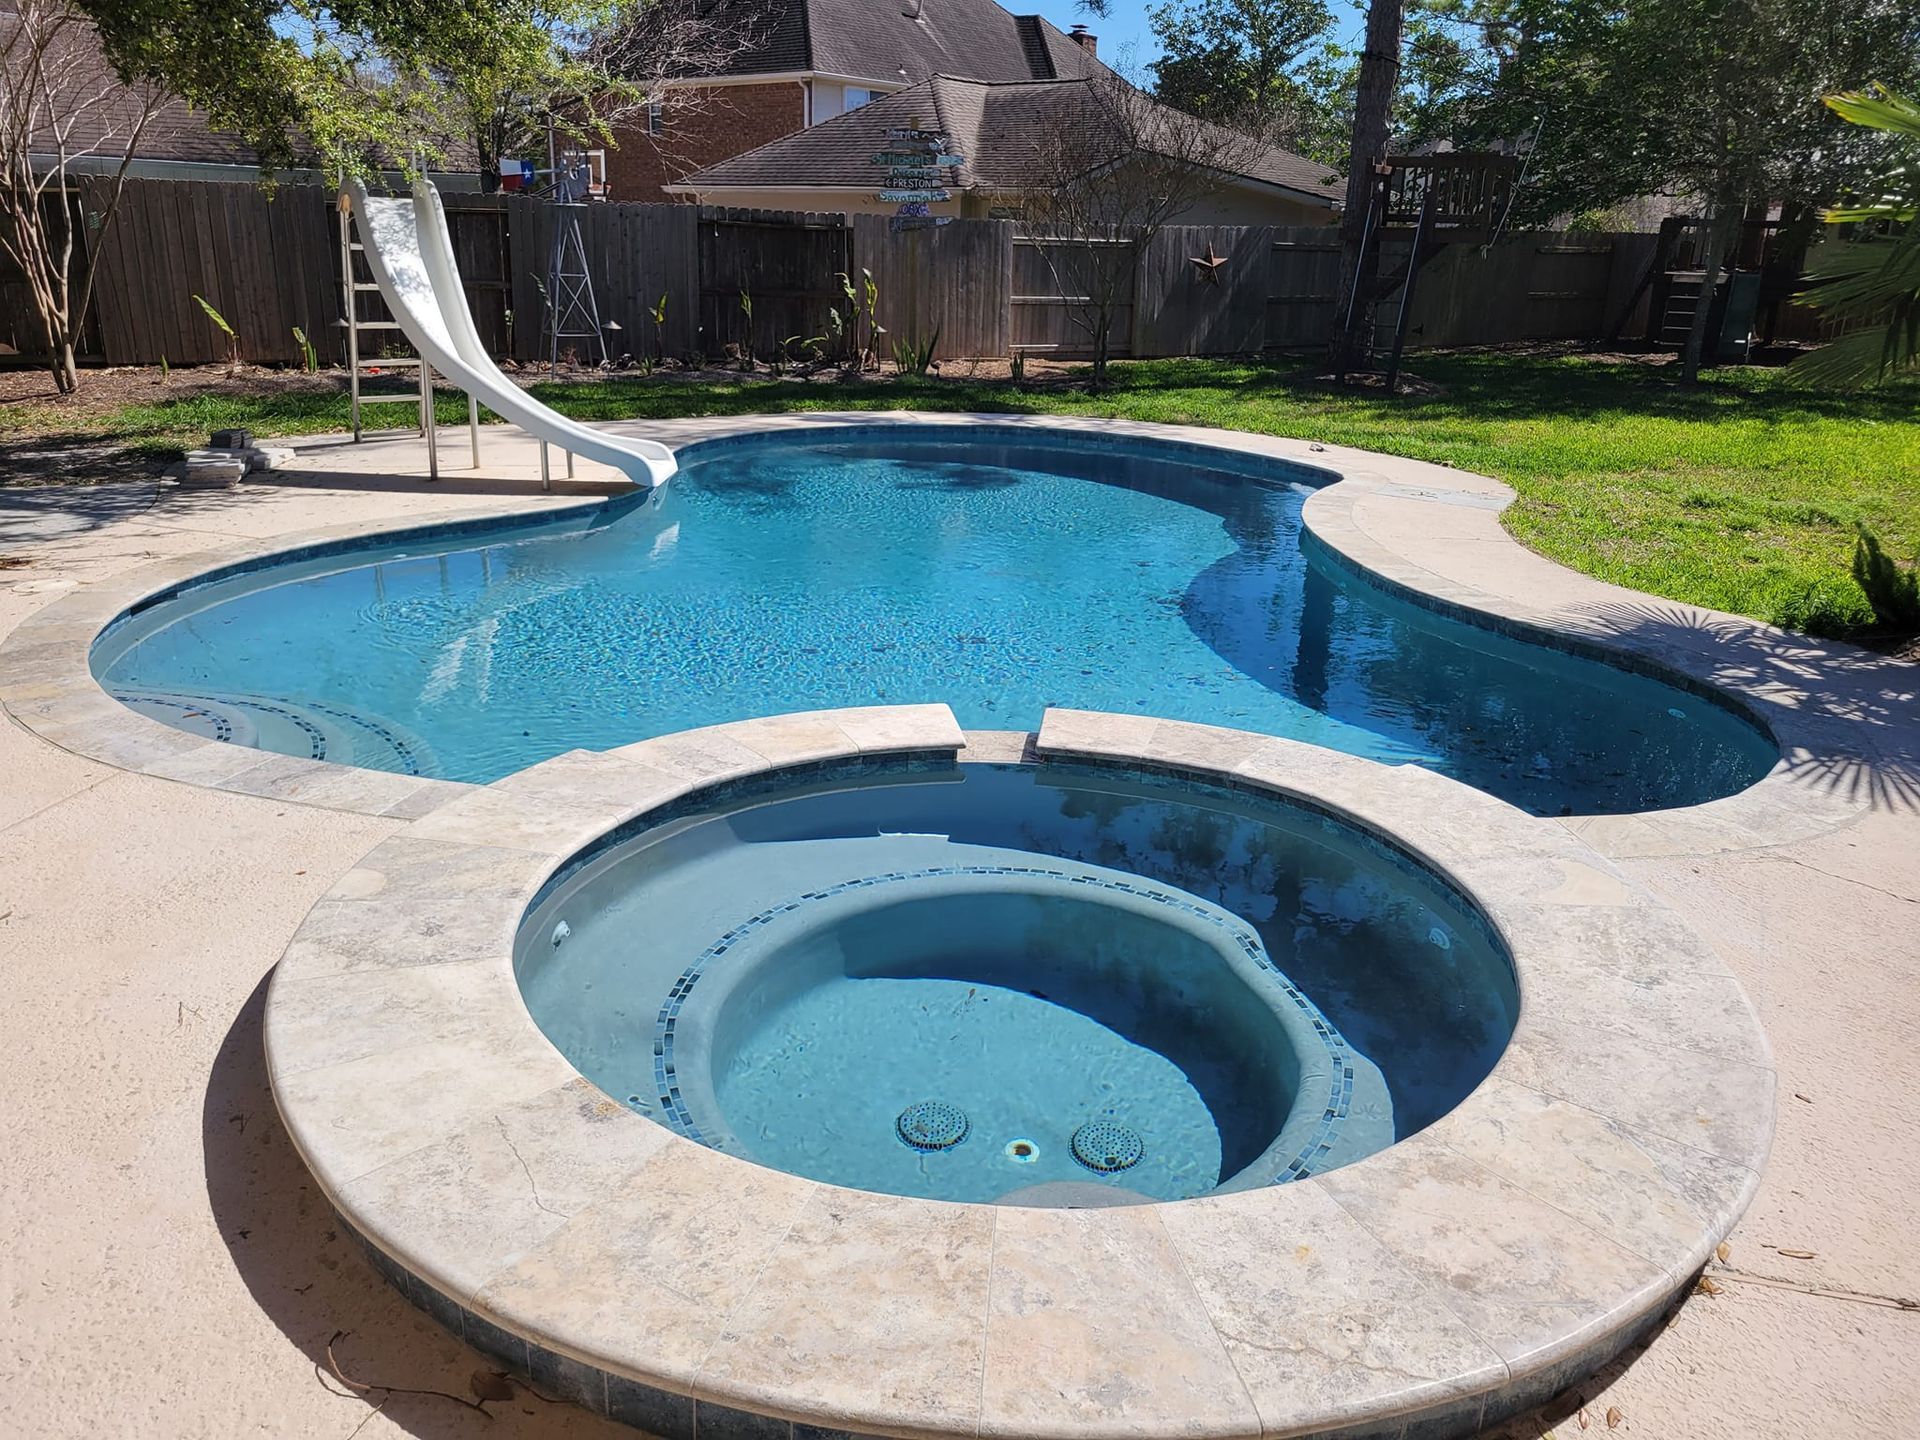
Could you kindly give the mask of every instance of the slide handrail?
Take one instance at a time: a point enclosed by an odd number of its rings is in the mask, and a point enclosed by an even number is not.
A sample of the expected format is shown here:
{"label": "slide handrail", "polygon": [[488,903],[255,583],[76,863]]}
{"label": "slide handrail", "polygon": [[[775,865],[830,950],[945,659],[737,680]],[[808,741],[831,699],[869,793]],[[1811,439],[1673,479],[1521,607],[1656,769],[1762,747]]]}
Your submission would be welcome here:
{"label": "slide handrail", "polygon": [[454,259],[442,201],[431,183],[420,181],[411,200],[370,196],[362,182],[350,179],[342,189],[355,214],[368,264],[392,315],[426,362],[491,410],[538,438],[622,471],[637,485],[648,489],[663,483],[678,467],[671,451],[659,442],[611,436],[559,414],[514,384],[492,361],[478,335]]}

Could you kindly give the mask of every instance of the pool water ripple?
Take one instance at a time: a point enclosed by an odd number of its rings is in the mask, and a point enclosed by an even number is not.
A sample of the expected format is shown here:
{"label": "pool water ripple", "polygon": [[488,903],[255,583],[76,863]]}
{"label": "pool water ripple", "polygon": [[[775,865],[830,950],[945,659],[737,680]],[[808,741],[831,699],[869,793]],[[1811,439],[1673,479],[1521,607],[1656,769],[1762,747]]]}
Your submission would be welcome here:
{"label": "pool water ripple", "polygon": [[[96,650],[95,669],[109,689],[216,698],[229,693],[342,712],[419,741],[435,775],[484,782],[574,747],[600,748],[755,715],[863,704],[946,701],[967,728],[1033,728],[1047,705],[1152,714],[1300,738],[1380,760],[1428,765],[1541,814],[1633,811],[1696,803],[1745,788],[1773,764],[1773,747],[1741,719],[1702,698],[1640,676],[1428,614],[1307,557],[1300,544],[1303,477],[1277,461],[1263,474],[1195,465],[1195,450],[930,438],[913,433],[837,444],[812,436],[694,448],[672,483],[643,503],[615,502],[600,523],[417,553],[375,550],[285,575],[271,570],[154,608],[111,632]],[[350,762],[386,769],[398,762],[369,745]]]}

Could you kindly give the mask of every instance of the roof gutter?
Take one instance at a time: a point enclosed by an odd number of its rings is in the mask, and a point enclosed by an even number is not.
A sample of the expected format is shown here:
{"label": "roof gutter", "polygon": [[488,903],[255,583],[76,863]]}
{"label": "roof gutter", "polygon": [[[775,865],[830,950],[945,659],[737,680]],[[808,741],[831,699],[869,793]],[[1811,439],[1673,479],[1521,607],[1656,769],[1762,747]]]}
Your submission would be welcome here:
{"label": "roof gutter", "polygon": [[817,80],[833,83],[850,83],[868,88],[894,91],[905,87],[899,74],[884,78],[810,70],[786,70],[751,74],[680,77],[667,79],[662,83],[668,88],[697,88],[743,86],[795,82],[804,83]]}
{"label": "roof gutter", "polygon": [[698,197],[736,191],[760,194],[822,196],[847,196],[871,198],[878,187],[867,187],[851,185],[813,186],[795,184],[773,185],[747,183],[699,185],[682,182],[660,186],[662,193]]}

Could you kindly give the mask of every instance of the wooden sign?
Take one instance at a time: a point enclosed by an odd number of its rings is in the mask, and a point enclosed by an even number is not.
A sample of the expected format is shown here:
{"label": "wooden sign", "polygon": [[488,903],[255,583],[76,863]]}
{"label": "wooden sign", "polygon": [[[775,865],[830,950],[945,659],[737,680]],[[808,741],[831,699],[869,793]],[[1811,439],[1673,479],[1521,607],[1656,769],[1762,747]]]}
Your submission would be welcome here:
{"label": "wooden sign", "polygon": [[925,150],[880,152],[870,155],[870,162],[877,166],[931,166],[945,168],[958,167],[962,162],[962,156],[940,153],[937,147],[930,147]]}
{"label": "wooden sign", "polygon": [[899,207],[890,220],[890,229],[895,232],[942,226],[951,222],[951,216],[934,217],[928,206],[953,200],[951,192],[945,187],[943,173],[959,168],[963,157],[947,152],[948,137],[940,132],[913,127],[887,129],[885,138],[890,148],[870,155],[871,164],[887,169],[885,179],[876,199]]}

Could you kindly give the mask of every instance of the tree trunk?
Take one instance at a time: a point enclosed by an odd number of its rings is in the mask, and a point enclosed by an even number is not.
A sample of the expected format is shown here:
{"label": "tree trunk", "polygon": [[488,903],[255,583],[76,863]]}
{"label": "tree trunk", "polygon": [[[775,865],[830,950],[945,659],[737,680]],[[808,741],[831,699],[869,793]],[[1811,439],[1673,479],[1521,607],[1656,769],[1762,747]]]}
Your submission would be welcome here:
{"label": "tree trunk", "polygon": [[1703,360],[1709,320],[1713,307],[1722,260],[1731,247],[1729,241],[1737,232],[1742,213],[1741,208],[1723,199],[1715,204],[1713,215],[1709,223],[1702,258],[1703,275],[1700,294],[1680,360],[1681,383],[1696,384]]}
{"label": "tree trunk", "polygon": [[[1342,218],[1342,284],[1336,309],[1331,359],[1337,373],[1361,361],[1367,348],[1363,339],[1372,324],[1373,299],[1362,292],[1354,302],[1355,286],[1363,286],[1368,278],[1362,275],[1363,239],[1375,182],[1374,165],[1384,157],[1389,136],[1391,106],[1397,85],[1403,21],[1402,0],[1369,0],[1365,41],[1358,76],[1345,207]],[[1349,308],[1353,311],[1351,326],[1346,322]]]}
{"label": "tree trunk", "polygon": [[43,353],[57,392],[61,394],[73,393],[75,380],[68,365],[63,362],[63,356],[70,349],[63,343],[63,337],[56,328],[54,304],[52,298],[44,294],[40,283],[30,283]]}

